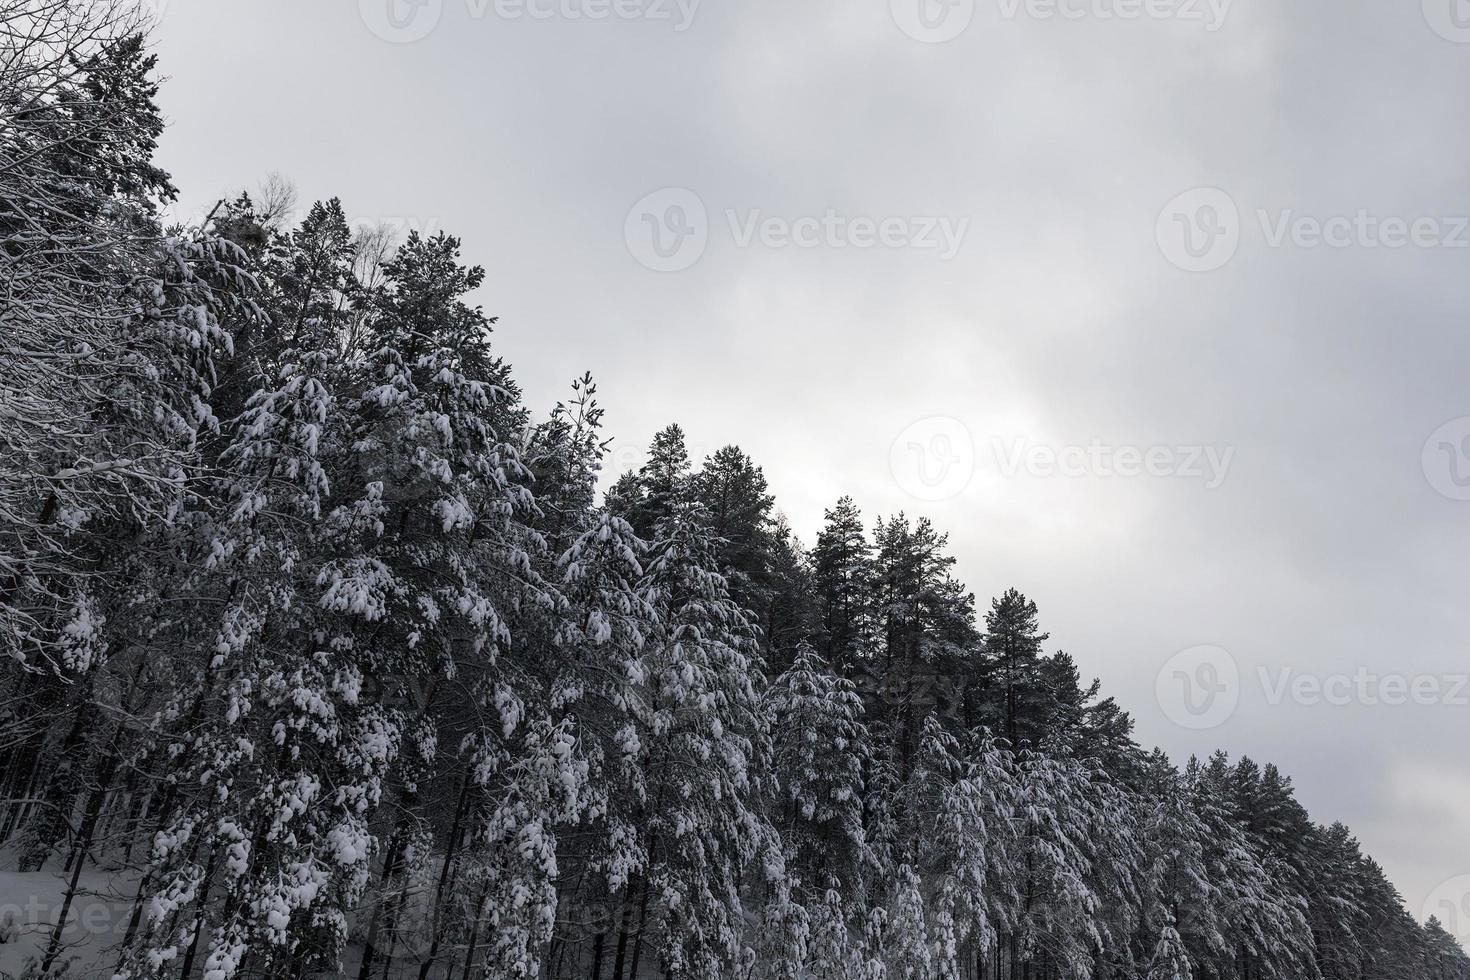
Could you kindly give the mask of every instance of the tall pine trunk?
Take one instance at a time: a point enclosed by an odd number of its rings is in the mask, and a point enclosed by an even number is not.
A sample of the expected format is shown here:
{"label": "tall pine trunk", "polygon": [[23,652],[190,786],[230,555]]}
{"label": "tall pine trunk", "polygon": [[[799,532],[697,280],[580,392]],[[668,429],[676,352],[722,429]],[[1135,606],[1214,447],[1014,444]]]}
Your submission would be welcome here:
{"label": "tall pine trunk", "polygon": [[61,951],[67,919],[78,888],[80,876],[89,850],[98,815],[110,781],[113,757],[110,749],[99,768],[99,776],[103,781],[94,786],[88,797],[83,820],[76,843],[78,855],[72,866],[71,874],[59,913],[41,967],[42,976],[47,974]]}
{"label": "tall pine trunk", "polygon": [[472,782],[471,775],[467,773],[463,780],[448,838],[445,856],[434,899],[435,915],[430,950],[418,973],[419,980],[427,980],[438,953],[442,935],[444,918],[443,903],[447,885],[451,876],[451,870],[457,857],[457,846],[459,841],[461,821],[467,808]]}

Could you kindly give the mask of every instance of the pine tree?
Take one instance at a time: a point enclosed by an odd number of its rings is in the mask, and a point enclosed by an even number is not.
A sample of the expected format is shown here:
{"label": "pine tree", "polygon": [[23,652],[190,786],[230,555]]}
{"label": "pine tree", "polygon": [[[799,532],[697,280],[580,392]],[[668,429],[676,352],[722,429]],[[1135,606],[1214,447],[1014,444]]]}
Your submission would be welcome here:
{"label": "pine tree", "polygon": [[934,529],[926,517],[911,524],[903,514],[878,524],[876,532],[875,580],[877,585],[877,613],[881,638],[881,692],[886,706],[894,756],[901,776],[907,773],[925,716],[934,710],[955,718],[963,714],[963,691],[956,679],[955,665],[967,660],[977,641],[973,623],[973,598],[950,573],[956,559],[944,552],[948,538]]}
{"label": "pine tree", "polygon": [[932,715],[927,719],[916,763],[904,791],[902,810],[907,825],[903,837],[906,852],[931,885],[935,920],[944,938],[937,940],[936,955],[942,975],[961,976],[962,962],[982,962],[996,945],[1000,931],[1014,930],[1017,888],[1015,822],[1016,785],[1012,758],[984,733],[967,753]]}
{"label": "pine tree", "polygon": [[683,430],[678,424],[671,424],[656,434],[650,446],[647,460],[636,474],[624,474],[609,492],[609,502],[618,514],[628,520],[640,536],[646,539],[654,537],[660,524],[670,519],[691,501],[691,467]]}
{"label": "pine tree", "polygon": [[841,893],[835,888],[829,888],[809,909],[809,928],[807,970],[811,980],[845,980],[863,975],[866,971],[860,941],[853,936],[849,924],[852,914]]}
{"label": "pine tree", "polygon": [[898,867],[887,901],[888,914],[881,934],[881,950],[887,976],[896,980],[924,980],[936,976],[934,950],[930,935],[930,925],[919,877],[908,865]]}
{"label": "pine tree", "polygon": [[790,667],[797,657],[802,646],[817,642],[817,627],[813,596],[814,590],[811,557],[792,531],[784,516],[778,513],[772,523],[771,567],[772,583],[763,626],[766,668],[769,674],[775,675]]}
{"label": "pine tree", "polygon": [[43,671],[74,672],[78,666],[68,638],[90,629],[103,605],[86,584],[108,576],[141,529],[169,521],[185,493],[186,475],[195,467],[199,439],[217,423],[209,402],[215,359],[229,353],[229,338],[218,326],[223,311],[246,300],[248,280],[231,245],[207,234],[164,234],[156,212],[176,191],[151,158],[162,129],[152,55],[116,12],[68,0],[42,9],[15,3],[7,13],[0,154],[7,162],[0,176],[0,281],[8,286],[0,328],[0,375],[6,380],[0,420],[0,659]]}
{"label": "pine tree", "polygon": [[710,531],[718,541],[716,548],[718,560],[726,573],[732,599],[755,615],[757,623],[766,621],[773,592],[775,534],[772,511],[774,501],[761,468],[736,446],[726,446],[707,458],[690,480],[688,495],[702,506],[709,522]]}
{"label": "pine tree", "polygon": [[1218,905],[1219,885],[1212,880],[1207,854],[1209,828],[1195,808],[1194,797],[1198,793],[1201,767],[1194,758],[1183,775],[1162,759],[1154,759],[1149,809],[1144,827],[1147,882],[1145,928],[1149,935],[1159,934],[1158,944],[1165,945],[1165,930],[1172,934],[1167,944],[1171,959],[1176,942],[1190,952],[1192,965],[1220,962],[1231,954],[1223,933],[1222,910]]}
{"label": "pine tree", "polygon": [[844,677],[852,679],[858,666],[871,659],[873,638],[871,611],[874,600],[871,550],[867,542],[860,514],[850,497],[844,497],[825,513],[825,526],[818,535],[812,557],[813,581],[820,631],[818,651]]}
{"label": "pine tree", "polygon": [[865,771],[869,768],[870,736],[863,719],[863,705],[851,683],[832,674],[810,647],[802,647],[794,664],[772,683],[765,696],[765,709],[772,732],[773,759],[781,791],[777,822],[788,852],[787,866],[808,889],[824,888],[830,881],[851,892],[859,887],[870,864],[862,816]]}
{"label": "pine tree", "polygon": [[657,958],[671,973],[712,979],[723,976],[738,955],[744,906],[739,890],[743,871],[759,855],[766,833],[752,805],[765,788],[757,781],[767,769],[769,749],[755,685],[758,677],[754,628],[729,595],[701,514],[681,507],[661,523],[647,566],[646,585],[661,620],[642,665],[646,710],[640,737],[645,743],[646,807],[639,819],[648,859],[639,888],[639,910],[630,968],[636,976],[645,928],[654,925]]}
{"label": "pine tree", "polygon": [[1094,951],[1104,945],[1098,917],[1101,903],[1094,886],[1094,868],[1088,856],[1090,836],[1100,828],[1091,791],[1091,774],[1070,760],[1027,755],[1018,760],[1016,810],[1018,823],[1017,862],[1019,885],[1013,953],[1034,964],[1044,959],[1065,972],[1080,973],[1091,964]]}
{"label": "pine tree", "polygon": [[1470,975],[1470,961],[1456,939],[1446,930],[1438,918],[1431,916],[1424,926],[1425,966],[1424,976],[1436,980],[1463,980]]}
{"label": "pine tree", "polygon": [[1222,927],[1231,958],[1220,971],[1239,970],[1269,976],[1314,978],[1320,975],[1306,918],[1306,900],[1281,878],[1281,869],[1247,828],[1246,815],[1232,793],[1239,787],[1253,784],[1255,768],[1247,759],[1232,769],[1223,753],[1217,753],[1204,768],[1194,798],[1196,812],[1206,826],[1206,865],[1218,892],[1217,906],[1222,910]]}
{"label": "pine tree", "polygon": [[1144,980],[1192,980],[1193,973],[1181,939],[1171,923],[1166,923],[1162,928],[1158,942],[1153,951]]}
{"label": "pine tree", "polygon": [[1042,646],[1049,637],[1038,628],[1036,604],[1014,589],[1009,589],[1003,596],[992,600],[991,610],[986,614],[984,641],[988,669],[999,703],[998,726],[1014,748],[1035,745],[1041,733],[1035,725],[1035,703],[1041,692]]}

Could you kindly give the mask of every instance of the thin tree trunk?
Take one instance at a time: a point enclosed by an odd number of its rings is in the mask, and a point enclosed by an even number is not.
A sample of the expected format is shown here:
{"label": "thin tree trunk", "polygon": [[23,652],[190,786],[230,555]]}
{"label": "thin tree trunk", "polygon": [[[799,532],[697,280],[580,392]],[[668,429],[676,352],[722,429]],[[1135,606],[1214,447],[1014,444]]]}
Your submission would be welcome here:
{"label": "thin tree trunk", "polygon": [[594,937],[593,956],[590,980],[601,980],[601,967],[603,955],[603,950],[606,936],[606,932],[600,932]]}
{"label": "thin tree trunk", "polygon": [[150,875],[146,873],[140,880],[125,935],[120,945],[120,949],[115,971],[120,973],[130,946],[140,921],[144,895],[150,879]]}
{"label": "thin tree trunk", "polygon": [[419,980],[427,980],[438,953],[443,929],[443,901],[452,866],[456,858],[462,818],[467,807],[472,780],[470,773],[466,773],[449,834],[445,857],[434,900],[435,915],[429,952],[418,974]]}
{"label": "thin tree trunk", "polygon": [[[638,927],[633,939],[633,950],[629,980],[636,980],[641,956],[643,932],[646,924],[649,891],[645,882],[640,888],[640,898],[638,916]],[[652,853],[652,844],[649,851]]]}
{"label": "thin tree trunk", "polygon": [[624,896],[621,925],[617,944],[613,970],[612,980],[624,980],[624,972],[632,916],[633,912],[632,893],[633,889],[630,885]]}
{"label": "thin tree trunk", "polygon": [[[97,785],[90,794],[78,844],[81,856],[75,862],[59,914],[41,966],[41,975],[47,974],[61,951],[63,934],[69,912],[77,890],[85,856],[89,848],[98,813],[106,789],[106,785]],[[110,752],[99,771],[110,775],[112,758]]]}
{"label": "thin tree trunk", "polygon": [[[371,914],[369,929],[365,943],[357,980],[369,980],[371,967],[374,961],[381,918],[375,906]],[[385,860],[382,878],[385,895],[394,875],[406,841],[406,822],[400,824],[390,844],[388,853]]]}
{"label": "thin tree trunk", "polygon": [[462,980],[470,980],[472,969],[477,948],[480,929],[480,921],[486,895],[488,894],[489,886],[487,882],[475,904],[472,920],[471,934]]}
{"label": "thin tree trunk", "polygon": [[203,928],[204,919],[207,912],[209,896],[218,850],[212,851],[206,865],[203,890],[199,902],[199,909],[193,934],[181,967],[180,980],[186,980],[190,977]]}
{"label": "thin tree trunk", "polygon": [[23,872],[28,870],[41,871],[47,859],[56,846],[57,822],[65,827],[70,806],[75,797],[79,781],[80,759],[88,712],[84,710],[90,695],[90,675],[88,686],[78,693],[78,705],[73,723],[62,744],[59,755],[62,763],[43,784],[38,797],[49,805],[46,812],[56,814],[47,830],[52,840],[39,840],[28,857],[36,862],[34,868],[30,868],[28,860],[23,856],[17,869]]}

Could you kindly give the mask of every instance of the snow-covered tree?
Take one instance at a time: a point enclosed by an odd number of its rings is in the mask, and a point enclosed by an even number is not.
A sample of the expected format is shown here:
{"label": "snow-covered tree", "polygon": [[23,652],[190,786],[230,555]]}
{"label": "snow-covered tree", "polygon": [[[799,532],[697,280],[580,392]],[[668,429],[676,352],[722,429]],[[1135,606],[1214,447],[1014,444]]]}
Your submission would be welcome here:
{"label": "snow-covered tree", "polygon": [[65,922],[90,872],[135,898],[109,965],[119,978],[377,977],[668,980],[1468,980],[1470,961],[1438,920],[1421,925],[1345,826],[1313,824],[1282,771],[1221,755],[1179,769],[1134,744],[1131,719],[1065,652],[1047,652],[1036,605],[1012,588],[980,623],[940,530],[902,515],[878,522],[870,546],[850,497],[830,510],[810,552],[777,510],[763,471],[733,445],[694,466],[678,425],[657,433],[646,464],[602,492],[607,444],[590,374],[545,417],[528,408],[473,296],[488,280],[453,236],[356,231],[336,198],[297,210],[285,181],[220,202],[196,228],[166,228],[159,214],[175,191],[152,157],[163,127],[145,19],[124,1],[0,0],[0,842],[24,872],[64,873],[61,913],[27,975],[54,980],[67,972]]}
{"label": "snow-covered tree", "polygon": [[810,647],[802,647],[794,664],[770,685],[765,697],[765,710],[771,724],[774,766],[780,794],[776,819],[787,849],[789,869],[799,875],[807,888],[825,890],[829,880],[841,881],[849,889],[860,889],[869,864],[862,810],[865,773],[870,765],[870,736],[863,718],[863,705],[851,683],[834,675]]}
{"label": "snow-covered tree", "polygon": [[[678,507],[658,525],[658,536],[647,561],[646,587],[659,614],[658,632],[649,639],[641,666],[644,708],[639,738],[643,743],[646,795],[636,824],[644,837],[648,861],[640,875],[637,922],[638,937],[651,924],[657,940],[653,952],[666,969],[680,976],[717,978],[739,957],[744,907],[740,888],[744,871],[758,855],[766,835],[756,801],[771,788],[761,783],[769,765],[769,747],[756,687],[759,675],[754,632],[743,611],[731,601],[701,514]],[[636,973],[642,943],[636,943],[630,964]]]}
{"label": "snow-covered tree", "polygon": [[154,61],[127,8],[69,0],[0,2],[0,160],[0,379],[0,627],[0,658],[30,670],[85,674],[105,646],[99,632],[108,602],[92,585],[111,572],[141,529],[171,521],[187,495],[200,435],[217,423],[209,402],[215,357],[229,352],[229,337],[219,328],[220,311],[241,299],[249,280],[231,243],[206,235],[165,233],[156,212],[176,192],[151,158],[163,125],[155,100]]}
{"label": "snow-covered tree", "polygon": [[1158,941],[1149,960],[1144,980],[1192,980],[1193,974],[1182,940],[1171,924],[1167,922],[1161,928]]}

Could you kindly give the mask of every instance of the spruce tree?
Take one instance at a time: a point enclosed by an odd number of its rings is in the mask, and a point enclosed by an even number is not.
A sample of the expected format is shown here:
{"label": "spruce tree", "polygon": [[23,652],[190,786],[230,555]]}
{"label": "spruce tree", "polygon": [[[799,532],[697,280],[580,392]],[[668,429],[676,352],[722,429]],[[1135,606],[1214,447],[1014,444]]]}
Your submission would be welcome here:
{"label": "spruce tree", "polygon": [[858,668],[872,657],[873,648],[872,609],[874,601],[871,555],[860,513],[850,497],[842,497],[834,507],[825,511],[825,525],[818,535],[812,555],[812,574],[819,628],[818,649],[826,661],[845,677],[853,679]]}
{"label": "spruce tree", "polygon": [[1036,605],[1012,587],[993,601],[985,617],[984,645],[991,688],[995,691],[999,707],[998,726],[1015,749],[1035,744],[1041,733],[1036,724],[1036,703],[1041,693],[1042,647],[1048,637],[1038,626]]}

